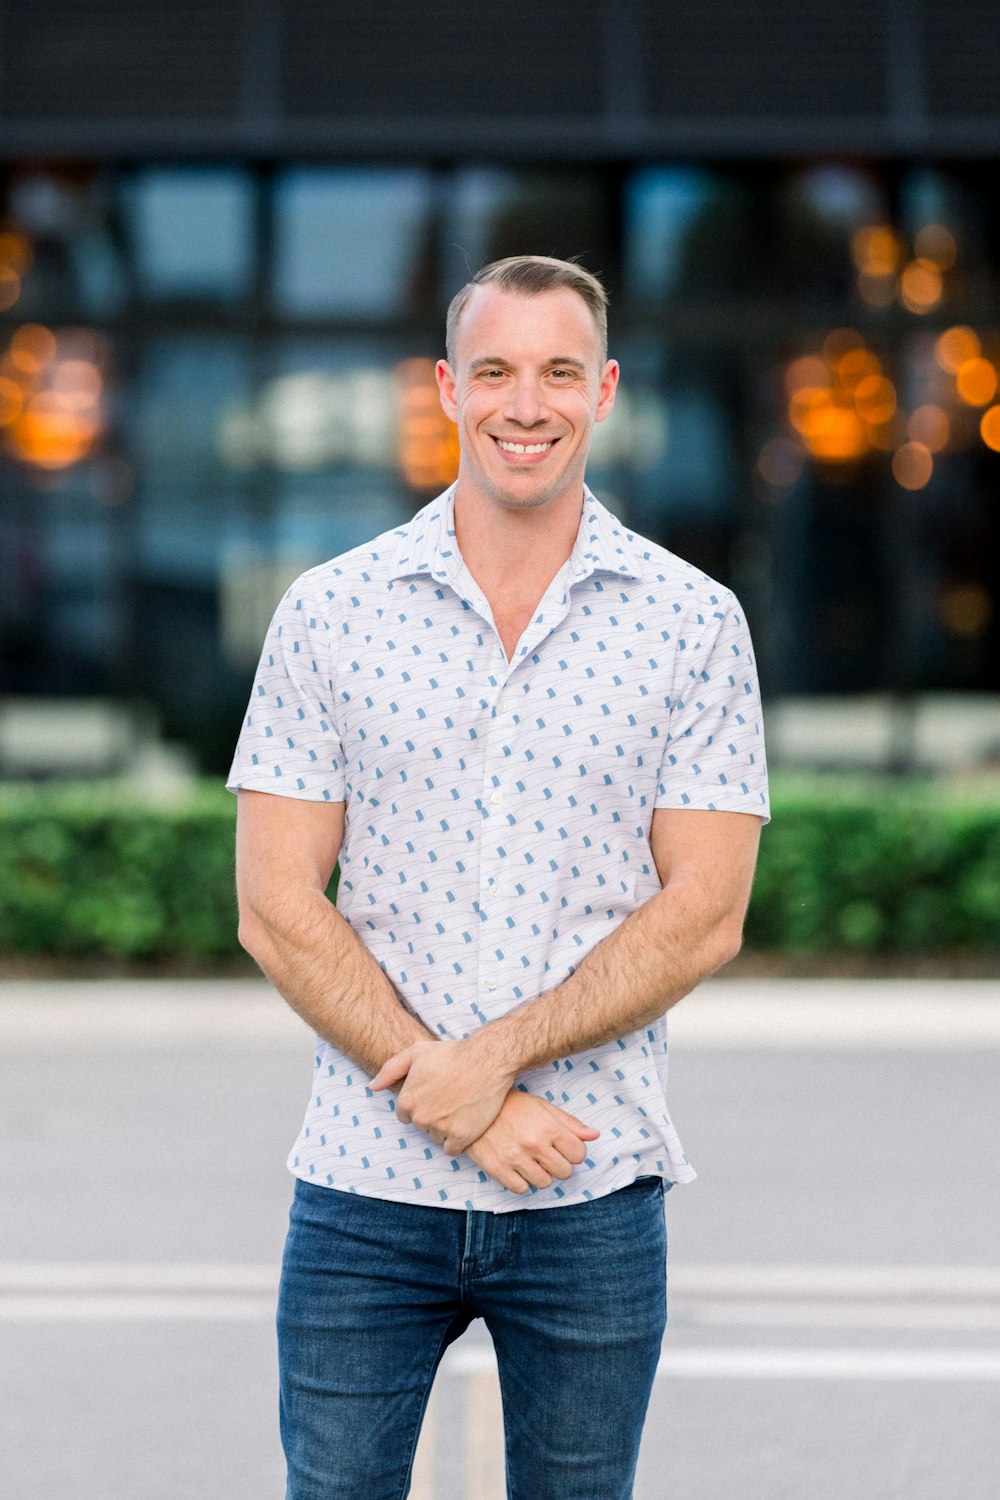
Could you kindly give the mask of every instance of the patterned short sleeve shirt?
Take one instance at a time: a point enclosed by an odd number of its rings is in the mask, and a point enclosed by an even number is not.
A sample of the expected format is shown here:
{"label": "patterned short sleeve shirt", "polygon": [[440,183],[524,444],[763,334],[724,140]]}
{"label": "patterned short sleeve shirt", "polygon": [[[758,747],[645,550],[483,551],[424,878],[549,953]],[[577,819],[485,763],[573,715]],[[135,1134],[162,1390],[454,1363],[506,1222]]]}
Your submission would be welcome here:
{"label": "patterned short sleeve shirt", "polygon": [[[401,527],[303,574],[280,602],[267,636],[228,785],[302,799],[346,803],[337,907],[414,1012],[440,1037],[460,1038],[562,982],[599,942],[661,887],[648,843],[654,807],[718,809],[769,817],[760,704],[751,641],[734,594],[669,552],[625,529],[587,490],[574,552],[551,583],[509,661],[487,604],[456,546],[451,489]],[[414,1126],[398,1122],[392,1092],[372,1093],[365,1070],[318,1037],[312,1095],[288,1167],[315,1184],[398,1200],[498,1212],[569,1204],[608,1193],[645,1174],[683,1183],[694,1176],[666,1109],[667,1029],[665,1017],[651,1026],[526,1073],[517,1082],[601,1130],[570,1179],[523,1196],[510,1193],[464,1156],[452,1158]]]}

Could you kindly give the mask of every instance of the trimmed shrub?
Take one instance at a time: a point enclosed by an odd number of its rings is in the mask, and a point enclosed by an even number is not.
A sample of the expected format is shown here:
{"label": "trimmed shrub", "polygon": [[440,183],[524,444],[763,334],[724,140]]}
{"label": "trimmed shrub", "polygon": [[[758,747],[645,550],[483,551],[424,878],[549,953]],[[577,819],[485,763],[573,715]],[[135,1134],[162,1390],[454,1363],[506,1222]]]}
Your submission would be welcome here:
{"label": "trimmed shrub", "polygon": [[[928,953],[962,950],[1000,953],[1000,798],[950,783],[785,776],[774,777],[774,822],[765,830],[746,934],[747,947],[803,953]],[[233,842],[235,800],[214,783],[205,783],[179,808],[142,805],[114,785],[12,786],[0,787],[0,954],[156,960],[224,959],[238,955]]]}

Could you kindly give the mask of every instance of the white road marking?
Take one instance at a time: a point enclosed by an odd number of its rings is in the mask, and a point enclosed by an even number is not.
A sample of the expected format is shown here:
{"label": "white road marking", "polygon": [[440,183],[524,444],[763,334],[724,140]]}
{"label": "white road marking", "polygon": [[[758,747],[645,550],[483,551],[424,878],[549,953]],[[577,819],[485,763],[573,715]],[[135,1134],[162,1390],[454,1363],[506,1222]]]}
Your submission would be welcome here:
{"label": "white road marking", "polygon": [[[668,1300],[673,1327],[679,1331],[700,1327],[812,1327],[841,1330],[880,1328],[989,1331],[1000,1327],[1000,1269],[978,1266],[706,1265],[670,1268]],[[277,1264],[0,1261],[0,1321],[148,1320],[205,1321],[273,1320],[279,1271]]]}
{"label": "white road marking", "polygon": [[[674,1348],[660,1358],[656,1373],[658,1378],[704,1378],[896,1380],[1000,1381],[1000,1350],[969,1350],[854,1348],[731,1348],[721,1347]],[[464,1378],[496,1367],[492,1350],[457,1347],[445,1355],[441,1369]]]}
{"label": "white road marking", "polygon": [[[670,1013],[671,1044],[679,1050],[835,1049],[1000,1049],[1000,980],[710,980]],[[51,1046],[84,1048],[103,1052],[183,1049],[310,1050],[313,1035],[264,980],[244,980],[116,980],[0,982],[0,1052],[43,1051]]]}

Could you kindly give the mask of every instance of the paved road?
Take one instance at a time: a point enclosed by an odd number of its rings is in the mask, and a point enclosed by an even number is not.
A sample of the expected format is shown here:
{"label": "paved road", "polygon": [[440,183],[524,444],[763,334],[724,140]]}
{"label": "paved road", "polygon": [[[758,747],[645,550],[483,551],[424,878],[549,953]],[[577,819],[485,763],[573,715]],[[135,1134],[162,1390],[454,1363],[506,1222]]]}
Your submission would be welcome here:
{"label": "paved road", "polygon": [[[672,1110],[700,1180],[669,1195],[671,1323],[644,1443],[636,1500],[993,1500],[1000,1487],[1000,1198],[995,1177],[1000,986],[981,982],[715,982],[679,1008],[672,1023]],[[307,1032],[262,985],[5,984],[0,989],[0,1418],[4,1500],[276,1500],[283,1492],[274,1416],[273,1290],[291,1183],[283,1165],[308,1091],[311,1049]],[[413,1500],[491,1500],[500,1494],[493,1367],[484,1334],[472,1329],[449,1356],[436,1394]]]}

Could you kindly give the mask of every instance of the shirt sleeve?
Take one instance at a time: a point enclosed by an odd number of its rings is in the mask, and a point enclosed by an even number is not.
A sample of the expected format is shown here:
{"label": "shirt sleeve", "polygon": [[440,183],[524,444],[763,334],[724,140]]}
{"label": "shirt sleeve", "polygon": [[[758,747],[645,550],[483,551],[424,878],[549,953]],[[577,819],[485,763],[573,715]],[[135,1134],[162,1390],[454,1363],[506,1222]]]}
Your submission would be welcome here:
{"label": "shirt sleeve", "polygon": [[295,581],[278,605],[265,640],[246,715],[226,785],[229,790],[258,790],[304,800],[345,801],[345,759],[335,717],[335,656],[337,637],[332,619],[333,600],[317,601],[307,573]]}
{"label": "shirt sleeve", "polygon": [[759,687],[750,634],[739,601],[730,593],[720,600],[716,613],[692,623],[678,641],[675,674],[667,734],[654,806],[757,813],[765,823],[771,818]]}

